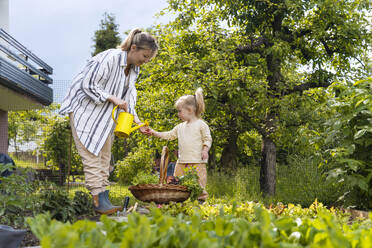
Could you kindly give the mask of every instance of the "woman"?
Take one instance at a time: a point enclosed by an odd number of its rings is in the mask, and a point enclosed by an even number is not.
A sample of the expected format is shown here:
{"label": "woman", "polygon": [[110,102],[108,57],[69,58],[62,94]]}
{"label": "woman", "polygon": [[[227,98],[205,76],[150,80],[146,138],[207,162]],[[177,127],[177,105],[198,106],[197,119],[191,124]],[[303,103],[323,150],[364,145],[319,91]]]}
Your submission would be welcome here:
{"label": "woman", "polygon": [[[114,122],[110,116],[114,106],[118,105],[121,109],[134,115],[134,121],[138,124],[142,124],[135,110],[137,94],[135,83],[139,73],[139,67],[143,64],[148,62],[156,55],[158,48],[155,38],[149,34],[138,29],[133,29],[121,45],[119,49],[110,49],[100,53],[90,59],[84,69],[75,77],[67,95],[61,105],[60,114],[69,114],[72,133],[77,150],[81,156],[84,168],[85,180],[86,186],[91,193],[93,198],[94,206],[95,211],[101,214],[111,214],[122,210],[122,207],[112,205],[109,200],[109,191],[105,189],[109,184],[108,180],[113,136]],[[140,128],[141,133],[149,135],[149,128],[145,127]]]}

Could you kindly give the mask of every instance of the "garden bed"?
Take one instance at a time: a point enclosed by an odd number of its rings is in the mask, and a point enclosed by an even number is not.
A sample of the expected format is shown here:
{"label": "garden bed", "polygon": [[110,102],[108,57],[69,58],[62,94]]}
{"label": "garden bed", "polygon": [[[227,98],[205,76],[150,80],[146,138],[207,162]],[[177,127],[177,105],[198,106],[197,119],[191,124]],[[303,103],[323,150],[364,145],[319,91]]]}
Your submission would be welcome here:
{"label": "garden bed", "polygon": [[[111,247],[187,247],[200,245],[218,247],[273,247],[286,246],[307,247],[312,245],[324,247],[346,247],[352,244],[361,247],[366,247],[372,238],[372,218],[357,218],[350,222],[351,215],[340,209],[328,208],[315,201],[309,208],[303,208],[292,204],[286,205],[280,204],[272,205],[267,208],[260,203],[250,202],[242,202],[238,204],[232,204],[225,202],[201,205],[188,201],[184,203],[175,203],[168,205],[157,206],[152,204],[151,214],[146,215],[132,214],[128,215],[128,222],[118,222],[113,218],[102,216],[100,220],[102,224],[98,224],[87,219],[71,224],[64,224],[54,220],[50,220],[50,215],[40,215],[29,222],[32,228],[37,227],[37,236],[49,243],[54,248],[65,247],[67,244],[74,247],[86,246],[91,248],[104,246]],[[41,230],[38,226],[47,224]],[[141,233],[141,239],[138,238],[137,233]]]}

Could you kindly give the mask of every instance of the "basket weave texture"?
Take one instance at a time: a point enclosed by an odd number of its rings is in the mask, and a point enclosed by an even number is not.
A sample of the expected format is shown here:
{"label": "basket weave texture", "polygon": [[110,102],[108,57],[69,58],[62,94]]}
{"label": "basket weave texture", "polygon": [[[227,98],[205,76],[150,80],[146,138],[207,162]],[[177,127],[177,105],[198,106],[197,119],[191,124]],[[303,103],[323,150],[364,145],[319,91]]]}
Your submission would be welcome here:
{"label": "basket weave texture", "polygon": [[146,202],[154,202],[158,204],[166,204],[172,201],[175,202],[182,202],[186,200],[190,197],[190,193],[185,186],[179,185],[169,184],[165,184],[167,172],[167,168],[169,157],[168,147],[164,146],[162,152],[161,160],[160,165],[160,173],[159,184],[143,184],[131,186],[128,188],[135,197],[139,200]]}

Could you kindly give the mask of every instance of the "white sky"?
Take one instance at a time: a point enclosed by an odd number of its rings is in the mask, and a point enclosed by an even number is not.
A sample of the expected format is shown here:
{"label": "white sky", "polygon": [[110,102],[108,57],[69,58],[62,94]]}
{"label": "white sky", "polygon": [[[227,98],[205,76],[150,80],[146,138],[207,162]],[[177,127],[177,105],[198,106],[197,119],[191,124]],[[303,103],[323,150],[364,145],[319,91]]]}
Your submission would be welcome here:
{"label": "white sky", "polygon": [[[10,16],[10,24],[9,31],[12,36],[34,53],[40,58],[53,67],[54,71],[52,78],[55,80],[71,80],[79,71],[91,55],[93,42],[92,40],[94,33],[99,27],[100,20],[103,18],[103,13],[106,12],[114,14],[119,25],[119,30],[122,40],[125,36],[123,32],[136,27],[142,28],[146,28],[158,23],[166,23],[170,20],[170,16],[165,16],[160,19],[156,19],[154,15],[167,6],[167,0],[138,0],[134,1],[122,0],[62,0],[58,1],[52,0],[9,0]],[[55,84],[52,86],[57,93],[64,94],[66,86]]]}

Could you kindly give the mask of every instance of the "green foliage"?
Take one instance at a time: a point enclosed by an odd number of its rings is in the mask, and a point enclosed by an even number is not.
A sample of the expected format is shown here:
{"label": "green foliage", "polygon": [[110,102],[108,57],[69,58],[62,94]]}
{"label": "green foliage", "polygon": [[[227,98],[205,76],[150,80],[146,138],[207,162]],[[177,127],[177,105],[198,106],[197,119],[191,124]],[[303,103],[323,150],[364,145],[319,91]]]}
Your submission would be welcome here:
{"label": "green foliage", "polygon": [[303,217],[317,218],[319,213],[333,214],[338,218],[340,223],[349,221],[350,215],[336,208],[328,208],[316,200],[306,208],[290,203],[286,205],[280,202],[274,204],[270,204],[265,207],[261,202],[245,201],[247,202],[233,201],[233,202],[221,199],[208,200],[208,204],[203,204],[201,205],[195,202],[187,201],[180,203],[170,203],[169,205],[165,205],[160,208],[163,214],[174,216],[178,216],[180,214],[186,215],[191,217],[195,215],[199,215],[204,219],[212,219],[221,215],[231,215],[239,218],[241,217],[254,222],[254,217],[255,208],[260,207],[264,208],[277,217],[288,216],[295,218],[305,218]]}
{"label": "green foliage", "polygon": [[[41,205],[41,201],[38,195],[34,194],[43,184],[37,181],[29,181],[29,176],[30,178],[33,172],[29,169],[30,170],[18,170],[11,175],[7,177],[0,177],[0,224],[10,225],[22,228],[24,227],[24,217],[40,213]],[[0,174],[7,169],[11,169],[14,167],[10,164],[0,164]]]}
{"label": "green foliage", "polygon": [[149,173],[147,173],[144,171],[139,171],[137,175],[135,175],[132,181],[133,186],[134,185],[143,184],[155,184],[159,183],[159,179],[157,175]]}
{"label": "green foliage", "polygon": [[17,112],[11,111],[8,114],[8,136],[9,142],[13,143],[16,153],[18,152],[19,146],[26,142],[30,141],[33,138],[35,138],[40,127],[39,123],[41,123],[37,119],[37,111],[18,111]]}
{"label": "green foliage", "polygon": [[18,150],[20,145],[31,141],[35,141],[38,145],[38,149],[40,149],[40,143],[43,137],[42,132],[42,127],[48,124],[48,117],[57,107],[56,103],[42,109],[37,110],[17,111],[8,111],[8,137],[9,141],[14,147],[17,155]]}
{"label": "green foliage", "polygon": [[[164,48],[155,61],[160,66],[150,66],[150,82],[155,85],[157,81],[162,82],[163,90],[159,95],[164,109],[171,105],[166,105],[168,89],[163,89],[165,85],[174,89],[169,91],[178,96],[180,90],[188,93],[198,86],[203,86],[206,94],[206,118],[209,122],[214,135],[217,154],[222,150],[221,159],[225,154],[233,162],[239,154],[244,154],[244,147],[252,145],[239,138],[248,130],[254,129],[262,136],[269,136],[279,146],[290,146],[291,141],[281,139],[288,134],[292,134],[305,123],[313,122],[310,108],[320,103],[306,94],[309,89],[329,86],[336,76],[341,78],[350,77],[358,78],[370,71],[366,58],[372,35],[368,31],[369,22],[365,11],[371,4],[367,1],[301,1],[297,0],[285,1],[253,1],[239,0],[235,1],[205,0],[188,1],[184,0],[171,0],[167,10],[175,14],[177,18],[161,31],[161,44]],[[270,118],[266,118],[271,111],[276,119],[274,128],[270,129]],[[355,64],[351,59],[355,57],[362,63]],[[166,120],[170,114],[163,114],[161,119]]]}
{"label": "green foliage", "polygon": [[42,148],[47,159],[47,165],[58,170],[63,169],[66,174],[67,171],[69,160],[70,144],[71,146],[71,172],[82,173],[83,167],[81,158],[76,148],[71,132],[69,120],[67,117],[62,117],[55,114],[53,114],[48,117],[48,125],[43,126],[43,136],[44,138],[41,144]]}
{"label": "green foliage", "polygon": [[[262,157],[261,149],[259,139],[264,139],[274,143],[277,152],[264,156],[275,157],[270,161],[286,164],[288,155],[306,155],[313,157],[318,156],[306,138],[296,135],[301,131],[315,128],[319,121],[314,109],[325,101],[328,92],[317,89],[328,87],[333,81],[346,78],[358,78],[370,72],[368,57],[371,39],[366,11],[371,4],[367,1],[301,1],[297,0],[283,1],[269,1],[171,0],[166,11],[170,12],[176,16],[175,20],[164,27],[159,26],[153,31],[157,34],[161,47],[159,54],[151,64],[143,66],[142,83],[139,87],[139,114],[155,120],[150,124],[161,131],[169,130],[178,122],[173,107],[175,99],[184,94],[192,94],[196,87],[202,87],[205,93],[206,107],[205,119],[210,126],[214,141],[210,156],[211,167],[223,167],[235,169],[240,165],[244,166],[261,163],[270,169],[270,174],[275,175],[275,164],[268,165]],[[276,180],[270,180],[269,184],[274,188]]]}
{"label": "green foliage", "polygon": [[64,224],[53,219],[51,217],[48,213],[45,215],[39,215],[32,219],[27,220],[30,226],[32,231],[41,241],[41,246],[49,248],[68,247],[98,247],[107,248],[113,246],[107,246],[110,242],[106,239],[104,234],[98,230],[95,222],[81,221],[77,221],[72,225],[68,223]]}
{"label": "green foliage", "polygon": [[191,167],[193,168],[185,168],[184,172],[185,172],[184,176],[179,177],[179,180],[180,184],[187,187],[188,191],[190,191],[190,197],[191,201],[194,201],[198,199],[203,190],[199,184],[198,180],[198,176],[195,168]]}
{"label": "green foliage", "polygon": [[116,165],[118,173],[118,178],[120,183],[127,185],[131,184],[134,179],[138,173],[142,171],[146,174],[150,174],[152,170],[154,163],[154,153],[152,149],[148,149],[144,147],[138,147],[138,149],[134,150],[127,155],[123,160],[117,162]]}
{"label": "green foliage", "polygon": [[[31,110],[25,111],[9,112],[9,138],[15,146],[16,154],[18,150],[18,146],[26,142],[34,141],[37,145],[37,149],[46,157],[47,165],[52,168],[57,170],[63,168],[67,172],[68,159],[69,155],[70,139],[71,132],[70,130],[68,118],[64,118],[58,115],[56,111],[60,106],[56,104],[54,104],[39,110]],[[82,163],[73,141],[72,142],[72,152],[71,156],[72,172],[82,172]]]}
{"label": "green foliage", "polygon": [[329,113],[330,119],[326,122],[325,131],[324,151],[327,160],[325,165],[328,170],[328,177],[336,179],[341,183],[346,184],[351,190],[345,196],[345,200],[349,198],[357,200],[356,204],[365,208],[372,208],[372,108],[372,78],[364,80],[358,81],[352,85],[339,83],[333,85],[331,89],[334,93],[335,97],[328,100],[325,111]]}
{"label": "green foliage", "polygon": [[87,193],[80,191],[76,191],[73,199],[69,199],[69,193],[62,189],[44,189],[40,195],[42,202],[41,208],[43,212],[49,212],[51,218],[61,221],[65,222],[69,221],[71,222],[75,221],[77,216],[88,215],[94,215],[92,197]]}
{"label": "green foliage", "polygon": [[120,44],[121,40],[119,35],[118,28],[119,25],[115,23],[115,16],[112,14],[104,13],[104,17],[101,21],[99,30],[95,31],[95,34],[93,40],[95,43],[93,47],[94,47],[94,52],[93,50],[92,56],[93,56],[99,53],[108,49],[115,48]]}
{"label": "green foliage", "polygon": [[67,192],[63,190],[55,189],[50,190],[46,189],[45,190],[41,192],[41,197],[44,201],[42,205],[42,210],[46,212],[50,212],[52,218],[58,220],[65,222],[74,220],[76,212],[74,208],[73,202],[69,199],[69,196]]}
{"label": "green foliage", "polygon": [[[101,217],[102,225],[85,220],[70,224],[64,224],[51,219],[49,215],[40,215],[28,220],[31,230],[41,241],[42,247],[139,247],[143,248],[152,247],[282,247],[369,247],[372,237],[372,218],[349,225],[344,219],[336,217],[332,212],[325,209],[321,206],[315,206],[311,211],[316,215],[305,214],[300,217],[292,214],[296,206],[288,206],[288,215],[279,216],[257,204],[249,203],[244,210],[237,206],[231,206],[227,213],[222,207],[212,218],[203,218],[199,213],[189,217],[181,214],[176,217],[172,217],[163,213],[158,209],[153,209],[150,216],[139,215],[135,213],[128,216],[128,222],[117,222],[105,216]],[[286,208],[282,208],[278,211],[284,212]],[[138,233],[142,235],[138,239]]]}
{"label": "green foliage", "polygon": [[76,191],[73,200],[73,205],[76,215],[92,215],[94,214],[93,207],[93,203],[91,195],[85,192],[81,191]]}

